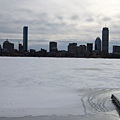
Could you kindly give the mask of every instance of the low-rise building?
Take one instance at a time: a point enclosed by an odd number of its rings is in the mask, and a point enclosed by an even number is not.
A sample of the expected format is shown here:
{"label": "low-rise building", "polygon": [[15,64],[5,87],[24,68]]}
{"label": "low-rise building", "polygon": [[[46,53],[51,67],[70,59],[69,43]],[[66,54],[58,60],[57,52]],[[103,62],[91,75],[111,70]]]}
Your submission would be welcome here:
{"label": "low-rise building", "polygon": [[68,48],[68,53],[75,55],[76,55],[77,49],[77,43],[69,43]]}
{"label": "low-rise building", "polygon": [[86,51],[86,46],[85,45],[81,45],[77,47],[77,56],[80,57],[84,57],[84,51]]}
{"label": "low-rise building", "polygon": [[19,52],[23,52],[23,46],[20,42],[19,45]]}
{"label": "low-rise building", "polygon": [[57,42],[50,42],[49,45],[49,50],[50,54],[52,52],[57,52],[58,51],[57,46]]}
{"label": "low-rise building", "polygon": [[93,43],[87,43],[87,51],[89,51],[91,53],[93,50]]}
{"label": "low-rise building", "polygon": [[3,44],[3,51],[6,52],[13,52],[14,50],[14,44],[9,42],[7,39]]}
{"label": "low-rise building", "polygon": [[113,46],[113,53],[120,53],[120,46]]}

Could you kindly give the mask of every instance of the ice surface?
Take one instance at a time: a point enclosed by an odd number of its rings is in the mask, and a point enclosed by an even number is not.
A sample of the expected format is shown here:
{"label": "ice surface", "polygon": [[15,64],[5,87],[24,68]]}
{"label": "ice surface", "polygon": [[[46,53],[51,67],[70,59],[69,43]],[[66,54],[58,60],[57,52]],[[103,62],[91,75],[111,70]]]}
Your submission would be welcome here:
{"label": "ice surface", "polygon": [[119,59],[85,59],[63,58],[19,58],[1,57],[0,60],[0,117],[11,117],[28,116],[55,115],[60,115],[64,116],[69,115],[85,115],[90,114],[103,113],[112,115],[114,110],[116,117],[117,115],[113,106],[111,108],[110,98],[110,94],[120,90],[119,88],[120,84],[120,67],[119,69],[120,64]]}

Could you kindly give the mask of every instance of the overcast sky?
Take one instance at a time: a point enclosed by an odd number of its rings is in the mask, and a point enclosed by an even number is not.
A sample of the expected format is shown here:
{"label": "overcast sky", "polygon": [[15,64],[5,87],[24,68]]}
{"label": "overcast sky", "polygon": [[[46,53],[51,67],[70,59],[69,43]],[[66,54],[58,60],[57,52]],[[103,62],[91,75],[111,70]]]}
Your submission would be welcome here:
{"label": "overcast sky", "polygon": [[[29,48],[31,48],[40,49],[41,47],[47,49],[48,47],[48,42],[51,41],[57,41],[59,49],[63,49],[63,48],[67,47],[68,43],[71,42],[76,42],[79,44],[78,45],[87,43],[88,42],[94,42],[97,36],[101,38],[102,34],[101,32],[106,23],[106,26],[109,28],[110,32],[110,40],[111,44],[115,44],[120,45],[120,0],[0,0],[0,39],[6,39],[6,38],[11,39],[17,39],[17,42],[20,38],[22,41],[22,32],[23,26],[27,25],[29,28]],[[15,40],[11,42],[16,42],[16,40]],[[2,40],[0,42],[2,44]]]}

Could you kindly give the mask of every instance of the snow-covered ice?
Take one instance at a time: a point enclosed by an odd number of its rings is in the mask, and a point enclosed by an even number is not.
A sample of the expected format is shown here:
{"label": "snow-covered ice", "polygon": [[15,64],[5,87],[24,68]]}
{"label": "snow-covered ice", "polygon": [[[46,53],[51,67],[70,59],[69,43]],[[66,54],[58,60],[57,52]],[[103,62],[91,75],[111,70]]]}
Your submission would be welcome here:
{"label": "snow-covered ice", "polygon": [[57,116],[66,116],[70,115],[79,116],[83,116],[91,114],[91,115],[101,113],[105,115],[118,117],[117,111],[114,110],[116,109],[111,102],[110,97],[112,93],[120,91],[119,87],[120,85],[120,67],[119,69],[120,64],[119,59],[96,59],[62,58],[22,58],[18,57],[14,58],[10,57],[1,57],[0,60],[0,117],[12,117],[35,116],[41,116],[45,115],[50,116],[54,115]]}

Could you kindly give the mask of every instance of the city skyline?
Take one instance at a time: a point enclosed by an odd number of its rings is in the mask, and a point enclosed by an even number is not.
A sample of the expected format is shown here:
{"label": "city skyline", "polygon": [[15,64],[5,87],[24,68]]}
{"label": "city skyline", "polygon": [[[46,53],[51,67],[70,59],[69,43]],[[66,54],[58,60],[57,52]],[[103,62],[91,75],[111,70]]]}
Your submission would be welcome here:
{"label": "city skyline", "polygon": [[83,43],[92,42],[97,38],[95,37],[100,37],[101,39],[101,32],[102,28],[106,25],[110,30],[110,42],[114,44],[119,44],[120,38],[120,12],[119,14],[120,8],[120,4],[119,0],[105,0],[107,1],[100,0],[102,1],[94,0],[89,1],[87,0],[51,0],[34,0],[36,1],[28,0],[20,0],[22,1],[14,0],[9,1],[7,0],[0,0],[0,17],[1,15],[0,24],[0,39],[15,39],[17,43],[20,38],[21,41],[22,35],[22,27],[20,26],[29,26],[30,31],[29,32],[30,36],[29,37],[30,42],[29,44],[30,48],[39,49],[40,49],[42,45],[44,49],[48,48],[48,42],[53,41],[60,43],[58,47],[60,46],[59,50],[60,49],[66,49],[66,45],[71,42],[75,42],[83,44]]}
{"label": "city skyline", "polygon": [[[109,28],[105,26],[106,27],[103,27],[101,32],[102,34],[102,40],[100,37],[96,37],[96,39],[91,42],[89,41],[85,43],[84,41],[84,43],[80,42],[71,41],[68,43],[68,41],[67,41],[68,44],[67,43],[66,45],[66,49],[59,49],[59,45],[57,48],[59,50],[68,50],[67,47],[68,49],[68,45],[69,44],[72,43],[77,43],[79,45],[86,45],[90,43],[91,44],[92,42],[93,46],[93,50],[96,50],[96,40],[99,39],[101,40],[101,51],[105,51],[102,49],[106,49],[107,50],[106,53],[110,53],[114,52],[113,51],[113,46],[120,46],[119,44],[110,44],[109,35],[110,37],[109,32]],[[19,39],[17,42],[17,49],[16,47],[13,48],[18,50],[19,48],[19,44],[23,45],[23,51],[27,52],[28,51],[31,49],[32,49],[34,48],[29,47],[29,43],[32,41],[28,40],[29,33],[28,35],[28,26],[23,26],[23,35],[22,33],[23,39]],[[57,43],[59,42],[55,41],[52,40],[48,42],[48,49],[45,50],[50,51],[49,43],[50,44],[52,42]],[[5,41],[6,40],[8,41],[9,39],[2,39],[3,43],[1,44],[0,44],[2,48],[2,45]],[[34,49],[35,50],[39,51],[40,49],[46,49],[42,47],[44,46],[41,46],[41,48],[39,46],[39,49]],[[16,43],[13,39],[11,39],[10,39],[11,41],[9,42],[12,42],[12,40],[14,41],[14,46]],[[105,45],[107,47],[104,47],[104,43]],[[109,47],[111,50],[111,52],[110,52]],[[1,38],[0,40],[1,42]],[[38,45],[40,46],[40,44]]]}
{"label": "city skyline", "polygon": [[91,58],[120,58],[120,46],[116,45],[114,45],[111,54],[109,51],[109,28],[105,26],[102,30],[102,40],[98,37],[96,38],[94,42],[91,43],[89,42],[85,44],[79,44],[75,42],[69,44],[67,48],[68,48],[67,50],[61,49],[63,50],[59,50],[57,46],[57,42],[55,41],[50,41],[49,44],[49,51],[46,50],[42,48],[38,51],[35,49],[31,49],[33,48],[28,49],[28,42],[29,44],[28,37],[28,26],[23,26],[23,41],[22,45],[19,41],[18,48],[19,49],[15,49],[14,47],[14,43],[9,42],[7,38],[6,41],[3,42],[3,46],[0,45],[0,56],[20,56],[43,57],[75,57],[84,58],[82,57]]}

